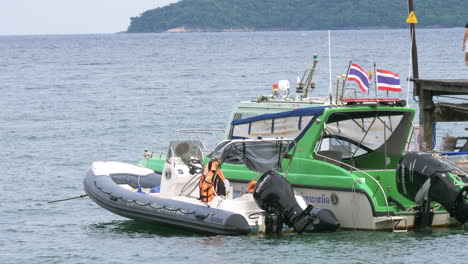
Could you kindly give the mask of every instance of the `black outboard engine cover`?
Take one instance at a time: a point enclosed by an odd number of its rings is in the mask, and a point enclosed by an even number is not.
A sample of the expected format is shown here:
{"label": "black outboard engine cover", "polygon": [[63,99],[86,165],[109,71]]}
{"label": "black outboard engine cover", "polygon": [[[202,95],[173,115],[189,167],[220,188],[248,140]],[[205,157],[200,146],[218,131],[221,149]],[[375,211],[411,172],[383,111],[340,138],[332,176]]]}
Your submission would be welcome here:
{"label": "black outboard engine cover", "polygon": [[410,200],[414,201],[419,205],[433,201],[440,203],[450,214],[450,215],[463,224],[468,220],[468,205],[465,200],[467,194],[468,188],[457,189],[453,181],[448,172],[450,171],[445,164],[438,159],[433,157],[430,153],[414,152],[408,152],[400,161],[397,170],[397,176],[396,178],[398,191],[404,196]]}
{"label": "black outboard engine cover", "polygon": [[293,228],[299,233],[317,231],[335,231],[340,225],[333,212],[327,209],[319,208],[315,208],[310,205],[304,210],[298,205],[291,184],[282,176],[276,172],[270,171],[262,175],[256,184],[254,189],[253,196],[258,206],[262,209],[266,211],[266,216],[267,232],[278,232],[282,230],[278,226],[284,223]]}

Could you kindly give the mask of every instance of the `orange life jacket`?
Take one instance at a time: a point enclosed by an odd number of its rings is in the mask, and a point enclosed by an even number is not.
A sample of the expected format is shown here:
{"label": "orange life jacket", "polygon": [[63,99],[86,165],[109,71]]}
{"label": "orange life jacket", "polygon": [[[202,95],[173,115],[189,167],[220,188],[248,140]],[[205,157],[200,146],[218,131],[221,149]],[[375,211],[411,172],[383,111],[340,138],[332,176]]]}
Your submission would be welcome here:
{"label": "orange life jacket", "polygon": [[204,202],[211,202],[216,195],[226,195],[225,178],[222,172],[219,167],[219,162],[214,160],[209,162],[205,168],[204,172],[200,178],[199,186],[200,194],[200,200]]}

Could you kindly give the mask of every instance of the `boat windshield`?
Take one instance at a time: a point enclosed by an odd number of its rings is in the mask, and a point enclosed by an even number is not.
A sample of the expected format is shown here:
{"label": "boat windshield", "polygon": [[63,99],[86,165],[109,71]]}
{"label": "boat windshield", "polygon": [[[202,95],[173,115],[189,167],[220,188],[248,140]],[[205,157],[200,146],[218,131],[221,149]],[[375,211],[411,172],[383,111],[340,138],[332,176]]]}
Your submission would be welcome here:
{"label": "boat windshield", "polygon": [[333,153],[335,159],[342,159],[348,163],[358,167],[364,168],[383,169],[398,161],[404,151],[407,141],[411,123],[411,113],[402,111],[356,111],[352,112],[338,112],[331,114],[326,123],[325,128],[318,146],[318,153]]}

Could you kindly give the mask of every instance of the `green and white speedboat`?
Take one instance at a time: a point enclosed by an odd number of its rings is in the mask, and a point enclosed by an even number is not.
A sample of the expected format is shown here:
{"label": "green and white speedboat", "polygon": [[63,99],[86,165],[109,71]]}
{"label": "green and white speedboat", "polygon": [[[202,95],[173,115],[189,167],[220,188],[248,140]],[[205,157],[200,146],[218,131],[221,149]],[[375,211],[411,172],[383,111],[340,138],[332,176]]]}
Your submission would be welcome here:
{"label": "green and white speedboat", "polygon": [[[259,96],[256,100],[242,102],[235,105],[223,135],[217,139],[293,138],[297,145],[294,155],[284,156],[283,167],[290,166],[287,175],[283,175],[292,185],[296,193],[304,198],[311,205],[331,210],[336,216],[343,229],[404,231],[412,228],[442,227],[466,223],[468,216],[468,206],[466,202],[467,187],[467,173],[446,161],[444,158],[432,153],[406,152],[411,138],[415,110],[407,106],[406,102],[395,99],[347,99],[343,89],[336,94],[339,100],[313,98],[308,96],[306,90],[315,87],[312,83],[313,68],[304,74],[294,97],[285,92],[282,96],[275,88],[273,95]],[[233,188],[235,196],[248,192],[247,184],[260,176],[254,172],[246,169],[245,165],[224,163],[221,169]],[[165,156],[147,152],[145,158],[140,164],[164,175]],[[205,139],[207,135],[215,135],[216,131],[200,129],[178,131],[178,136],[188,135],[188,138],[199,140]],[[214,146],[219,142],[204,142],[202,151],[208,155],[210,143]],[[289,84],[283,82],[280,86],[280,90],[287,91]]]}

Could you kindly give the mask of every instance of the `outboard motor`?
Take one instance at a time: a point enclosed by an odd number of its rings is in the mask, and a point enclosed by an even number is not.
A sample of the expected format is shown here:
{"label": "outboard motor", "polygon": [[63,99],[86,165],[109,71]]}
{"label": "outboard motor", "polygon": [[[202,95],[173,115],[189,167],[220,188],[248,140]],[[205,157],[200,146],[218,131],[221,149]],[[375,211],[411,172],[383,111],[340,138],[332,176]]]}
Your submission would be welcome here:
{"label": "outboard motor", "polygon": [[256,184],[254,189],[253,196],[258,206],[262,209],[266,211],[266,233],[279,233],[282,229],[283,222],[287,225],[293,228],[299,233],[317,231],[335,231],[340,225],[336,217],[333,212],[327,209],[319,208],[315,208],[310,204],[303,210],[296,201],[292,186],[283,176],[273,171],[269,171],[262,175]]}
{"label": "outboard motor", "polygon": [[468,205],[466,202],[468,188],[457,189],[452,178],[449,175],[450,170],[443,162],[438,159],[433,157],[430,153],[414,152],[408,152],[400,161],[397,170],[397,187],[400,193],[407,198],[415,202],[420,208],[415,220],[415,227],[429,227],[432,225],[433,213],[430,207],[430,202],[434,201],[440,203],[450,214],[450,215],[463,224],[468,220]]}

